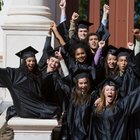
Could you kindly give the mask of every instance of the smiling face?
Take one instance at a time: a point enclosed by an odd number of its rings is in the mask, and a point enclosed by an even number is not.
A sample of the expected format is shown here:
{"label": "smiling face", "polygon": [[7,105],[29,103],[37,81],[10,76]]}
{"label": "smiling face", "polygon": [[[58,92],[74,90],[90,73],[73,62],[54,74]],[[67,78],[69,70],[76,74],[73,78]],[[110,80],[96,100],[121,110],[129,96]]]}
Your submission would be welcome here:
{"label": "smiling face", "polygon": [[83,95],[87,94],[89,90],[89,79],[87,78],[80,78],[79,80],[78,78],[77,85],[79,90],[80,90]]}
{"label": "smiling face", "polygon": [[28,57],[25,61],[27,67],[29,71],[33,71],[34,68],[36,64],[36,61],[35,57]]}
{"label": "smiling face", "polygon": [[51,58],[47,59],[47,64],[48,64],[47,68],[47,72],[57,71],[55,70],[57,70],[59,66],[59,61],[60,63],[59,59],[58,59],[54,57],[49,57]]}
{"label": "smiling face", "polygon": [[116,88],[113,86],[106,85],[104,88],[105,104],[107,106],[112,105],[116,97]]}
{"label": "smiling face", "polygon": [[78,31],[78,36],[80,40],[84,40],[87,36],[88,32],[88,29],[86,28],[79,28]]}
{"label": "smiling face", "polygon": [[107,57],[107,64],[108,68],[113,69],[116,67],[117,63],[117,57],[111,54],[108,54]]}
{"label": "smiling face", "polygon": [[83,48],[79,48],[75,50],[75,57],[76,61],[80,62],[81,63],[85,62],[87,56],[85,50]]}

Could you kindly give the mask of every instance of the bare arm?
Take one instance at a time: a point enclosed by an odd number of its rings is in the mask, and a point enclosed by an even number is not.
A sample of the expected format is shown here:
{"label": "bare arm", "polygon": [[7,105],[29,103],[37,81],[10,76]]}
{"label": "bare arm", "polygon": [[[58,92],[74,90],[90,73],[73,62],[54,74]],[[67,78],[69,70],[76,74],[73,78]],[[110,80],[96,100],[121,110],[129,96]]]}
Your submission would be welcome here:
{"label": "bare arm", "polygon": [[59,4],[60,9],[61,9],[60,22],[61,23],[66,20],[66,0],[61,0]]}
{"label": "bare arm", "polygon": [[64,46],[66,44],[64,40],[58,31],[56,25],[54,21],[52,27],[53,28],[51,28],[56,38],[60,44],[60,45]]}
{"label": "bare arm", "polygon": [[60,61],[60,65],[63,73],[65,77],[69,75],[69,72],[65,62],[61,54],[61,48],[60,46],[59,51],[56,51],[55,56],[57,56]]}
{"label": "bare arm", "polygon": [[104,3],[103,10],[103,14],[102,21],[101,21],[104,26],[107,26],[107,19],[109,12],[109,6],[105,4]]}

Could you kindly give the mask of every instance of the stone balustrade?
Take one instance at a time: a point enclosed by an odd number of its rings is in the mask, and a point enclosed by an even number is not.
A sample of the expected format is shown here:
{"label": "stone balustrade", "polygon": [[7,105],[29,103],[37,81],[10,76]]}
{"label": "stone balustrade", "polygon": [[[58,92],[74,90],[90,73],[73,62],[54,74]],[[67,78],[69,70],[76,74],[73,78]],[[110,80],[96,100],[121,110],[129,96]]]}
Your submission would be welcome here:
{"label": "stone balustrade", "polygon": [[51,140],[51,133],[53,128],[58,125],[58,124],[57,120],[53,119],[32,119],[26,118],[15,117],[11,118],[8,122],[8,127],[9,125],[12,129],[13,127],[14,135],[14,140],[41,140],[45,139],[47,140]]}

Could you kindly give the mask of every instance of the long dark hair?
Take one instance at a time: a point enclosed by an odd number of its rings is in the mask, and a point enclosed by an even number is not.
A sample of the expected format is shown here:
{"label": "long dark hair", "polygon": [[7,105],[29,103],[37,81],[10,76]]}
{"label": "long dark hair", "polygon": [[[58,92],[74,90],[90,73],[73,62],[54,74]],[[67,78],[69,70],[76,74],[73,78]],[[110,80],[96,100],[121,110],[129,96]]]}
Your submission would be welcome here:
{"label": "long dark hair", "polygon": [[84,104],[88,102],[86,101],[88,101],[90,97],[90,92],[89,94],[90,90],[90,81],[88,77],[88,90],[86,95],[82,95],[82,92],[79,90],[78,85],[78,80],[76,81],[76,85],[72,92],[72,101],[74,104],[80,106],[78,105],[83,105]]}
{"label": "long dark hair", "polygon": [[35,65],[33,70],[32,71],[28,71],[30,70],[28,69],[26,63],[26,59],[23,59],[19,68],[27,75],[30,75],[28,74],[32,75],[37,76],[35,77],[41,76],[41,72],[40,72],[37,64],[37,60],[35,58]]}
{"label": "long dark hair", "polygon": [[104,64],[105,70],[105,74],[106,78],[111,78],[115,77],[118,72],[118,68],[117,63],[114,69],[113,70],[108,67],[107,61],[109,54],[105,57],[105,66]]}

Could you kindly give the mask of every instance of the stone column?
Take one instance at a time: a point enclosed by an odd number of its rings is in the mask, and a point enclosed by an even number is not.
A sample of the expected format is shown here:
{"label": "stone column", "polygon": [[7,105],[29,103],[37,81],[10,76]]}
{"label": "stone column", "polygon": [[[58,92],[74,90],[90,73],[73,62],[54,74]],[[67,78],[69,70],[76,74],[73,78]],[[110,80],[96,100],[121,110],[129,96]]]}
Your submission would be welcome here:
{"label": "stone column", "polygon": [[23,29],[24,31],[25,29],[46,30],[48,26],[49,27],[51,21],[50,18],[50,10],[47,6],[47,1],[49,0],[12,0],[10,8],[8,12],[8,15],[6,20],[5,21],[5,25],[4,23],[3,29],[14,29],[19,30]]}

